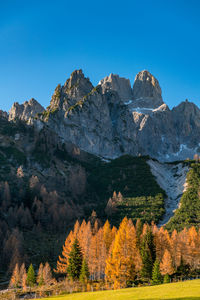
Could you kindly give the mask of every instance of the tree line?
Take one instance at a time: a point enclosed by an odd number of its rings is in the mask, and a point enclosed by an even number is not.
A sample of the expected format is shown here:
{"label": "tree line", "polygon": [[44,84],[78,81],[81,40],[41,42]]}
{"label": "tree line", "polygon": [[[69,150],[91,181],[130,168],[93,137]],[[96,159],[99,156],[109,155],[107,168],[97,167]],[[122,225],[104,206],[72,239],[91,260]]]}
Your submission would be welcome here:
{"label": "tree line", "polygon": [[[69,276],[72,276],[70,271],[71,259],[71,252],[75,243],[80,247],[83,258],[88,267],[90,280],[104,280],[109,288],[119,288],[131,286],[140,282],[156,284],[168,281],[173,278],[200,274],[200,231],[196,232],[195,226],[181,231],[179,233],[175,230],[170,234],[164,227],[159,228],[153,223],[150,225],[146,224],[142,225],[139,219],[135,226],[131,220],[125,217],[122,221],[118,229],[115,227],[111,227],[107,220],[103,227],[99,228],[97,220],[92,228],[90,222],[83,221],[81,224],[77,221],[73,229],[66,238],[62,253],[57,262],[57,267],[55,272]],[[81,271],[81,263],[79,269]]]}
{"label": "tree line", "polygon": [[[170,234],[164,227],[158,228],[153,222],[151,225],[143,224],[138,220],[134,226],[132,220],[125,217],[122,221],[118,229],[114,225],[112,228],[108,220],[100,227],[97,219],[92,226],[90,221],[83,220],[81,224],[77,221],[74,226],[74,228],[68,235],[63,246],[63,250],[58,259],[56,268],[53,270],[56,276],[66,277],[72,282],[80,282],[83,284],[94,282],[103,282],[105,288],[112,289],[122,288],[144,284],[159,284],[168,282],[188,276],[196,276],[200,274],[200,230],[198,231],[193,227],[178,232],[175,230]],[[48,263],[43,266],[41,263],[36,278],[32,264],[26,273],[24,264],[20,268],[16,265],[11,278],[10,286],[16,286],[24,287],[36,284],[41,285],[50,283],[54,284],[57,280],[53,279],[51,269]]]}

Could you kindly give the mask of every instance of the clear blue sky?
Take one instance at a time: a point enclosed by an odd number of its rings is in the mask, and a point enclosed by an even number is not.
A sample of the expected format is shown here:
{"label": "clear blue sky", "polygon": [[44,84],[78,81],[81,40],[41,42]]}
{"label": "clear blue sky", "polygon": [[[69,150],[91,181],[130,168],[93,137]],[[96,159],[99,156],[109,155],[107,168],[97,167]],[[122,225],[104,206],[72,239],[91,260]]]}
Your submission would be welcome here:
{"label": "clear blue sky", "polygon": [[128,78],[133,82],[136,74],[141,70],[148,69],[159,81],[162,89],[165,102],[171,107],[176,105],[187,98],[200,106],[200,0],[194,0],[131,0],[115,1],[59,0],[55,1],[37,0],[6,0],[0,2],[0,108],[8,111],[14,101],[23,102],[33,97],[46,107],[49,103],[52,94],[58,83],[63,84],[73,70],[81,68],[95,86],[98,81],[112,72]]}

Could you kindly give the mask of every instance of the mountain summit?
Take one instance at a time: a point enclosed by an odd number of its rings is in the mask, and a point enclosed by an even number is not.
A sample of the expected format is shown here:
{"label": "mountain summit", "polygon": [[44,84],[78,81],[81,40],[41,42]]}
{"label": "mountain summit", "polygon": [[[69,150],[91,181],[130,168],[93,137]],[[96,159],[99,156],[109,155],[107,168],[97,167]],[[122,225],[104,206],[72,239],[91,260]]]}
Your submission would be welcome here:
{"label": "mountain summit", "polygon": [[199,139],[200,133],[200,110],[196,105],[188,101],[183,102],[179,105],[171,110],[168,107],[163,101],[161,88],[158,81],[149,71],[145,70],[140,72],[136,75],[132,88],[129,79],[123,78],[116,74],[112,74],[102,79],[96,87],[93,86],[89,79],[84,76],[82,70],[75,70],[67,80],[63,86],[59,84],[56,88],[50,103],[46,110],[34,99],[21,105],[15,103],[10,111],[9,118],[10,121],[18,118],[36,126],[40,130],[47,126],[65,141],[73,143],[85,151],[106,158],[114,158],[126,154],[130,154],[135,156],[142,155],[148,155],[162,161],[171,161],[191,157],[196,153],[200,153],[200,143]]}
{"label": "mountain summit", "polygon": [[136,75],[133,87],[133,97],[135,104],[135,106],[142,107],[156,108],[163,104],[162,96],[162,92],[158,81],[151,73],[145,70],[140,72]]}

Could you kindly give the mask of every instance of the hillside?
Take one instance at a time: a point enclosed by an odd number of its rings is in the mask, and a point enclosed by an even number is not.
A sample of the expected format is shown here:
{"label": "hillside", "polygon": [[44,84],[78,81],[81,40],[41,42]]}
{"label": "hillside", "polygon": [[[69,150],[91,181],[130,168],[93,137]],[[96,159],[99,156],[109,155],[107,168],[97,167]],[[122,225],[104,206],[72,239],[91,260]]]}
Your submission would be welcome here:
{"label": "hillside", "polygon": [[[180,160],[199,151],[198,139],[200,110],[187,100],[171,111],[162,99],[162,92],[157,79],[147,71],[143,71],[138,74],[132,87],[127,79],[112,74],[100,81],[95,88],[81,70],[75,70],[65,84],[56,87],[49,106],[45,109],[34,98],[23,104],[14,103],[9,113],[0,112],[0,240],[3,246],[0,255],[0,265],[3,271],[11,271],[17,260],[21,263],[24,258],[27,263],[31,261],[36,264],[48,260],[53,267],[65,237],[73,226],[76,220],[97,220],[101,225],[107,218],[112,225],[118,226],[125,215],[135,223],[138,218],[144,223],[153,221],[160,226],[166,224],[169,230],[178,229],[192,225],[199,226],[199,210],[198,171],[191,161],[168,163],[175,158]],[[184,190],[186,175],[190,167],[188,182],[189,190]],[[177,209],[174,217],[170,220],[181,199],[181,207]],[[166,162],[158,162],[157,158]]]}
{"label": "hillside", "polygon": [[[65,143],[50,129],[46,126],[40,130],[20,120],[8,121],[6,115],[0,118],[0,138],[1,142],[0,149],[0,203],[1,223],[0,239],[3,245],[0,256],[1,270],[12,270],[17,258],[20,262],[25,258],[28,264],[31,261],[37,264],[41,261],[47,261],[54,265],[64,239],[66,235],[77,219],[89,218],[93,210],[97,212],[97,217],[103,221],[108,217],[112,224],[118,225],[122,218],[127,215],[135,221],[138,217],[145,221],[160,221],[164,212],[164,200],[165,192],[160,188],[151,172],[147,163],[148,157],[137,157],[125,156],[106,163],[98,158],[81,150],[76,146],[70,143]],[[108,211],[106,209],[108,203],[114,192],[122,194],[121,202],[115,204],[115,208]]]}

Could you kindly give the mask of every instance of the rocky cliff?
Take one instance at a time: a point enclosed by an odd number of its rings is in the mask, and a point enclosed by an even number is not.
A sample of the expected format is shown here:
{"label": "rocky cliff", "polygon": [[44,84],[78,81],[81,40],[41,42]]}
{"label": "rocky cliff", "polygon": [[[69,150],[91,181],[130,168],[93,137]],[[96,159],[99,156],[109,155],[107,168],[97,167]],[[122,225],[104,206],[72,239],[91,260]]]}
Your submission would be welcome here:
{"label": "rocky cliff", "polygon": [[9,117],[9,121],[17,118],[31,122],[36,124],[38,128],[49,127],[61,137],[65,141],[72,142],[83,150],[105,158],[114,158],[124,154],[139,155],[149,155],[162,161],[181,160],[200,152],[200,143],[199,139],[200,133],[200,110],[196,105],[190,102],[186,101],[171,110],[168,107],[163,101],[161,88],[158,81],[152,74],[145,70],[140,72],[136,76],[132,88],[129,80],[112,74],[102,79],[96,87],[93,86],[89,79],[84,76],[82,70],[77,70],[72,73],[70,77],[63,86],[59,85],[56,88],[51,100],[50,105],[45,111],[38,103],[33,105],[29,102],[21,105],[15,103],[10,112]]}
{"label": "rocky cliff", "polygon": [[15,102],[9,112],[9,121],[13,120],[18,119],[25,121],[28,121],[35,117],[36,114],[41,113],[45,110],[34,98],[33,98],[28,101],[27,101],[20,105],[18,102]]}

